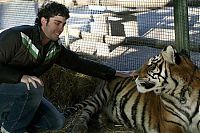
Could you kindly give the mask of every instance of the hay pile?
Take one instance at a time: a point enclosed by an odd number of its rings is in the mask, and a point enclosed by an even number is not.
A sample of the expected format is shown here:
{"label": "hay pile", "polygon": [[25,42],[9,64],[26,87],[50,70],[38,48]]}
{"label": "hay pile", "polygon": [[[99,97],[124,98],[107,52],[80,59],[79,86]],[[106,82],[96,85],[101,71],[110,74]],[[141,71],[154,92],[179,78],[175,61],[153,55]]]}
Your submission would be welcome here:
{"label": "hay pile", "polygon": [[67,106],[72,106],[77,103],[85,99],[94,92],[96,86],[100,81],[100,79],[89,76],[68,70],[56,65],[53,66],[53,67],[44,74],[41,77],[41,78],[44,82],[45,86],[45,95],[48,100],[49,100],[56,106],[61,110],[59,111],[63,111],[65,110]]}

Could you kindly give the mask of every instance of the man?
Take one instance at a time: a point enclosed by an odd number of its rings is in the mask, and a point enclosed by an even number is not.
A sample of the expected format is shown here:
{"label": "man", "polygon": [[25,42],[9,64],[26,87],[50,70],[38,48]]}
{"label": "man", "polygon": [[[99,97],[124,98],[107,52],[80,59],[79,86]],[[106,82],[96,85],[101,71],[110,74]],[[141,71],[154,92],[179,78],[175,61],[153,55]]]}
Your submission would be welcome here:
{"label": "man", "polygon": [[29,130],[33,131],[42,130],[54,130],[61,129],[64,125],[64,116],[47,100],[43,96],[44,89],[43,88],[43,82],[38,77],[50,68],[53,64],[57,64],[63,67],[74,70],[78,72],[93,76],[95,76],[106,80],[111,79],[117,76],[125,77],[129,75],[123,73],[115,70],[107,66],[88,60],[82,59],[75,53],[63,47],[59,40],[59,36],[62,32],[67,19],[69,18],[69,11],[64,5],[54,2],[48,2],[43,4],[39,10],[34,26],[25,25],[11,28],[6,30],[0,34],[0,110],[1,130],[2,132],[19,133]]}

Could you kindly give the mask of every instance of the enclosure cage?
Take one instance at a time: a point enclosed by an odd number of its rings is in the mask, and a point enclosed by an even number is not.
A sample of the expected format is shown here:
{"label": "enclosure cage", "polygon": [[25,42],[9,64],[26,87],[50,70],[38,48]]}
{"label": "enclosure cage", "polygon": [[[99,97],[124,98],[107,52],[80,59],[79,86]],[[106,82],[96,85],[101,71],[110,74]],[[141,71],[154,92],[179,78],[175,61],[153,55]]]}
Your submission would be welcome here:
{"label": "enclosure cage", "polygon": [[[95,56],[107,65],[108,65],[119,70],[129,70],[136,69],[142,65],[147,59],[157,53],[165,46],[171,44],[176,44],[175,41],[175,20],[178,22],[188,24],[184,27],[179,29],[183,31],[182,38],[186,44],[187,40],[190,47],[190,55],[193,61],[199,66],[199,62],[200,24],[200,7],[199,9],[200,1],[198,0],[188,0],[186,4],[187,13],[181,14],[175,13],[181,11],[175,11],[174,7],[177,8],[182,8],[181,5],[175,6],[177,2],[170,0],[75,0],[55,0],[58,2],[65,4],[69,9],[70,13],[70,17],[67,21],[67,25],[60,37],[66,47],[78,53],[84,53]],[[0,31],[18,25],[28,24],[33,25],[37,12],[38,8],[44,0],[31,0],[27,1],[23,0],[0,0]],[[179,15],[180,19],[175,19],[174,15],[175,14]],[[179,33],[182,31],[176,31]],[[188,35],[188,41],[187,38],[187,33]]]}

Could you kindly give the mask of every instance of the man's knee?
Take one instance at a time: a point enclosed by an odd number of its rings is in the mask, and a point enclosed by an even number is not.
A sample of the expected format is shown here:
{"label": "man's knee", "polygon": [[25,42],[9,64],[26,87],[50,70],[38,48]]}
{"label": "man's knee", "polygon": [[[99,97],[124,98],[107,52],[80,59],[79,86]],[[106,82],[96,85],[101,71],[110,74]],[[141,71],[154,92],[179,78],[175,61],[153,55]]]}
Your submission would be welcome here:
{"label": "man's knee", "polygon": [[44,87],[39,85],[38,84],[36,89],[33,85],[30,85],[30,90],[27,91],[28,95],[31,95],[29,96],[35,99],[36,98],[37,100],[37,98],[41,100],[43,96],[44,91]]}

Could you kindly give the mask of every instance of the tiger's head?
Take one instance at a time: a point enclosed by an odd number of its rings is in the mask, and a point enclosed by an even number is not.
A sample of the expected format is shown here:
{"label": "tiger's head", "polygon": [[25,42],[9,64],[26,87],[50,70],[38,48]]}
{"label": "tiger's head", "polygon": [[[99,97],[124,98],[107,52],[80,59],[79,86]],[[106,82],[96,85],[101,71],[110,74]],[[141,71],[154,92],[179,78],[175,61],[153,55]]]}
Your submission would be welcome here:
{"label": "tiger's head", "polygon": [[192,62],[190,59],[185,56],[182,55],[182,56],[177,53],[176,49],[175,49],[170,45],[169,45],[160,52],[160,54],[155,56],[151,58],[142,66],[138,72],[138,76],[135,81],[136,81],[138,91],[142,93],[153,91],[159,94],[164,92],[164,91],[168,92],[178,86],[183,86],[191,82],[192,76],[196,67]]}

